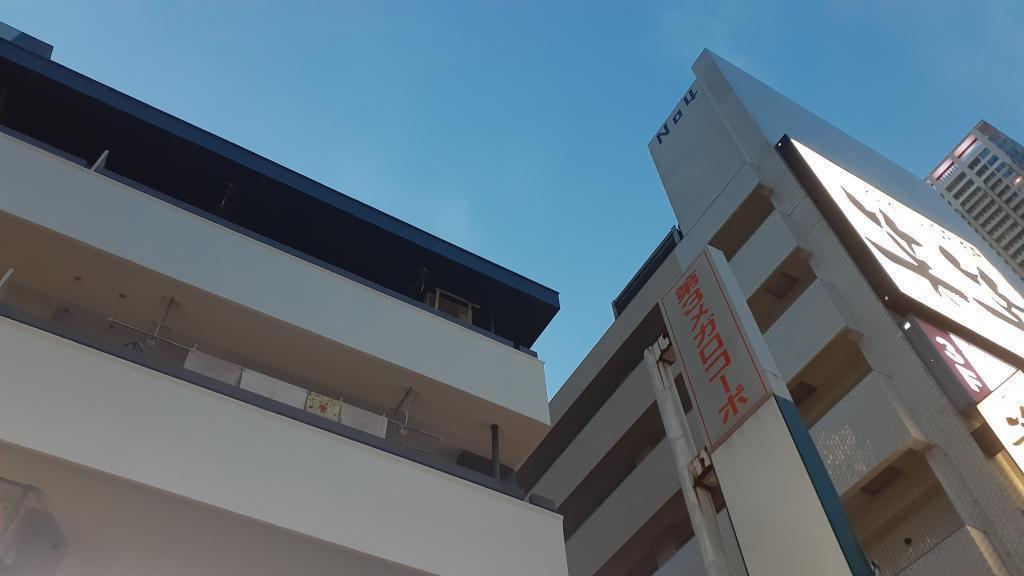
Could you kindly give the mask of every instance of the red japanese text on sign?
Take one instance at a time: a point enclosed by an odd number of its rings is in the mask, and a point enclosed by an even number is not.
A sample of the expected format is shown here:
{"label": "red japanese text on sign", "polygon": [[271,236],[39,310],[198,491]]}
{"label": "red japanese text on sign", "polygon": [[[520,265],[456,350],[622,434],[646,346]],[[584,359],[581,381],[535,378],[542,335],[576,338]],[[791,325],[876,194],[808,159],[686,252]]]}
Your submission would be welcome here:
{"label": "red japanese text on sign", "polygon": [[671,329],[672,339],[711,446],[716,447],[768,396],[767,388],[747,347],[709,255],[705,253],[700,256],[661,303]]}

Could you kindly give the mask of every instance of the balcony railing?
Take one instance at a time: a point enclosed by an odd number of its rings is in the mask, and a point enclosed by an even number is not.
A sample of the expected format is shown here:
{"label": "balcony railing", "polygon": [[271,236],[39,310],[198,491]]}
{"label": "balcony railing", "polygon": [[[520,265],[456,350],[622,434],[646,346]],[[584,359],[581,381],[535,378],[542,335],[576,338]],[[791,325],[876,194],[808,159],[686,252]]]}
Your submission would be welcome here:
{"label": "balcony railing", "polygon": [[[229,383],[186,368],[184,351],[178,350],[168,353],[168,349],[178,347],[167,342],[142,339],[140,345],[151,345],[154,353],[142,353],[138,346],[125,345],[123,338],[103,337],[103,332],[94,329],[98,321],[104,329],[109,327],[111,320],[87,311],[62,309],[65,314],[74,314],[78,322],[61,322],[59,313],[49,319],[42,318],[4,302],[2,290],[10,286],[6,283],[0,289],[0,317],[58,336],[86,347],[262,409],[419,464],[520,500],[526,500],[525,492],[515,484],[513,479],[501,480],[462,466],[456,463],[402,444],[390,437],[382,437],[338,421],[333,409],[327,417],[305,409],[305,403],[276,400],[237,383]],[[314,393],[284,381],[262,377],[308,395]],[[530,502],[541,507],[550,508],[544,501],[530,498]],[[242,373],[247,369],[237,366]]]}

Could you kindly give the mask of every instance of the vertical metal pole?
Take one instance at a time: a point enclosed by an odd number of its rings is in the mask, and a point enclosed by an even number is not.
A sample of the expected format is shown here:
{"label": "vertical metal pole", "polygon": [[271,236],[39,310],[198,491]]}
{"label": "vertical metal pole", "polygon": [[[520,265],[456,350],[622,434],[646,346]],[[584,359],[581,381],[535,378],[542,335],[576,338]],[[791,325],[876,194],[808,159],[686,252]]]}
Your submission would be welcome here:
{"label": "vertical metal pole", "polygon": [[0,276],[0,304],[5,304],[9,287],[12,282],[12,280],[14,269],[10,268]]}
{"label": "vertical metal pole", "polygon": [[660,360],[670,344],[666,338],[660,338],[657,343],[645,350],[644,355],[653,384],[657,403],[674,459],[687,510],[708,576],[734,576],[727,562],[714,508],[709,498],[705,499],[711,504],[709,512],[702,504],[694,485],[694,478],[689,466],[690,461],[696,456],[696,451],[680,400],[666,363]]}
{"label": "vertical metal pole", "polygon": [[494,478],[500,480],[501,465],[500,460],[499,429],[497,424],[491,424],[490,428],[491,430],[492,465]]}

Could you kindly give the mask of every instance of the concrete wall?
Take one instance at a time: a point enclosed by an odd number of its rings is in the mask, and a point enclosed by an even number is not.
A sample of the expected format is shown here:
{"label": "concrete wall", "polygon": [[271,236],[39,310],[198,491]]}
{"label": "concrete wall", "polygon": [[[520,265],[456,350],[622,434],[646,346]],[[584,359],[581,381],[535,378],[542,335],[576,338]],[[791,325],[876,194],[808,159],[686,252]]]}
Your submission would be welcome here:
{"label": "concrete wall", "polygon": [[572,536],[565,544],[571,575],[592,575],[674,494],[680,489],[670,448],[667,441],[663,439]]}
{"label": "concrete wall", "polygon": [[193,286],[474,395],[547,424],[548,420],[543,365],[539,360],[475,332],[187,212],[0,133],[0,173],[5,176],[0,192],[0,209]]}
{"label": "concrete wall", "polygon": [[7,319],[0,321],[0,440],[15,445],[350,549],[388,562],[438,575],[520,574],[557,575],[567,571],[559,516],[462,480],[120,360]]}
{"label": "concrete wall", "polygon": [[410,576],[423,573],[392,564],[321,541],[180,498],[172,495],[9,445],[0,443],[0,476],[35,486],[41,490],[41,499],[53,514],[64,536],[65,550],[54,576],[180,576],[219,576],[237,574],[249,576],[275,576],[285,574],[301,574],[305,576]]}
{"label": "concrete wall", "polygon": [[653,387],[646,365],[642,364],[636,367],[581,431],[535,486],[533,492],[551,499],[559,506],[601,459],[612,445],[623,435],[654,401]]}

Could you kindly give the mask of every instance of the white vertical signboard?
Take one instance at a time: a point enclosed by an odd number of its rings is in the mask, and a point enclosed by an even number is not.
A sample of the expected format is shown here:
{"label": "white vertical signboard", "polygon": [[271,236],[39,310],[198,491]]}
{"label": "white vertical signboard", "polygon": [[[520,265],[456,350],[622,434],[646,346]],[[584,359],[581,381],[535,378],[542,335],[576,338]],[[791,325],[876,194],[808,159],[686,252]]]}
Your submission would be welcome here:
{"label": "white vertical signboard", "polygon": [[661,301],[661,308],[694,405],[699,414],[712,461],[749,575],[754,576],[789,576],[805,574],[819,576],[865,576],[873,573],[854,536],[833,485],[783,383],[776,375],[775,363],[722,253],[709,247],[689,267]]}
{"label": "white vertical signboard", "polygon": [[711,253],[706,250],[693,263],[663,302],[663,310],[680,362],[682,370],[700,417],[707,445],[714,450],[770,397],[771,391],[749,345],[746,341],[713,266]]}

